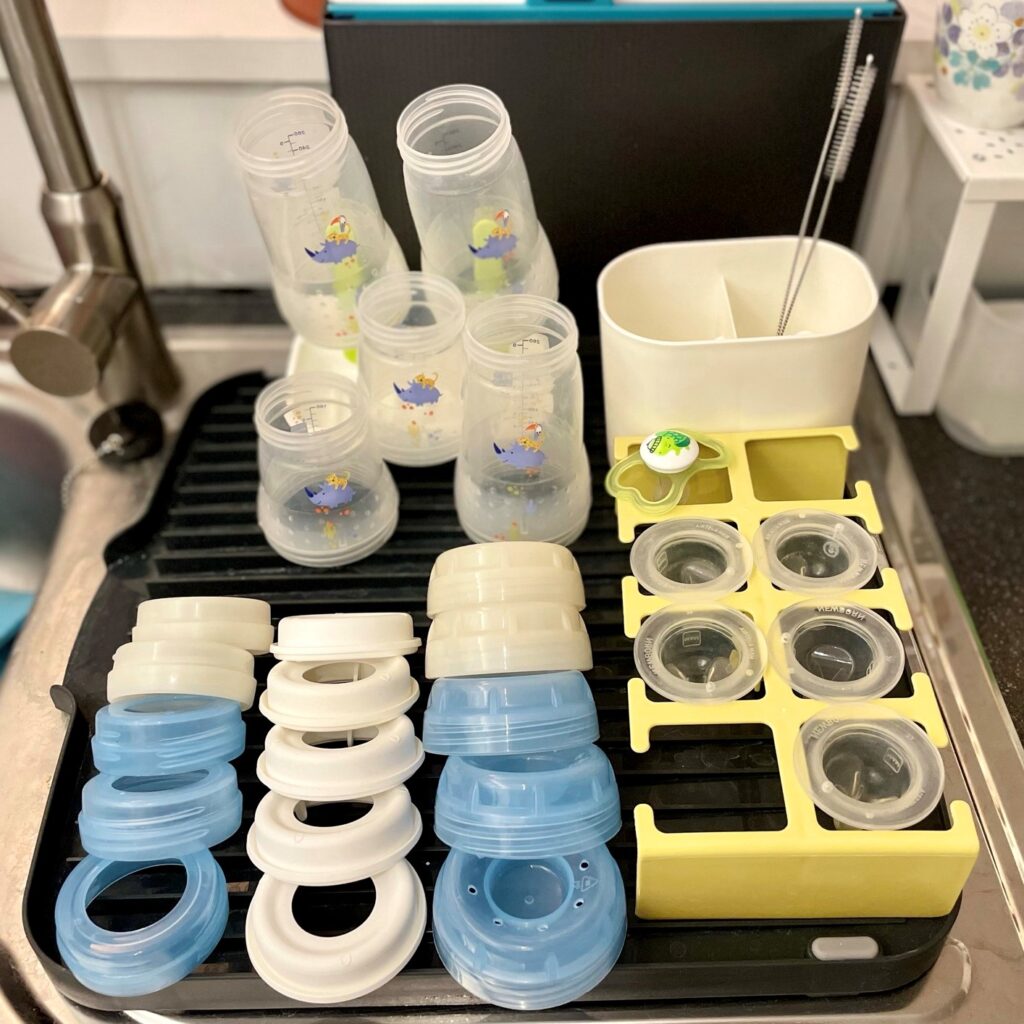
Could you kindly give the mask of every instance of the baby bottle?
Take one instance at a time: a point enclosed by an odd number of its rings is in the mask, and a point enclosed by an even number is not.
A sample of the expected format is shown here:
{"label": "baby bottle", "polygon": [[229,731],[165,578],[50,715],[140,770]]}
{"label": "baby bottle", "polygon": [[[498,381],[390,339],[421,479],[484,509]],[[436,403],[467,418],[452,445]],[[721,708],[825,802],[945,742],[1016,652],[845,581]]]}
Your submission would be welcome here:
{"label": "baby bottle", "polygon": [[528,293],[557,298],[558,274],[550,244],[537,220],[527,170],[512,132],[509,115],[499,97],[486,88],[470,85],[449,85],[425,93],[408,105],[398,120],[398,146],[403,158],[407,195],[421,245],[423,269],[445,276],[459,287],[471,302],[502,294]]}
{"label": "baby bottle", "polygon": [[583,442],[582,417],[583,389],[577,349],[578,329],[571,312],[557,302],[537,296],[499,296],[474,308],[468,315],[465,338],[467,360],[462,439],[455,472],[455,500],[461,527],[473,541],[532,540],[570,544],[585,529],[591,501],[590,469]]}
{"label": "baby bottle", "polygon": [[403,255],[381,213],[374,189],[355,141],[350,138],[344,115],[330,95],[313,89],[293,88],[275,91],[252,102],[243,115],[236,132],[236,151],[252,204],[271,261],[274,295],[283,318],[308,343],[331,348],[352,348],[360,339],[355,304],[361,288],[386,271],[406,269]]}
{"label": "baby bottle", "polygon": [[398,491],[383,461],[370,428],[367,399],[361,387],[351,380],[329,373],[308,373],[288,376],[265,387],[256,401],[254,419],[259,439],[258,450],[260,481],[257,502],[257,519],[269,544],[286,560],[309,566],[337,566],[356,561],[374,552],[390,538],[398,521]]}
{"label": "baby bottle", "polygon": [[466,308],[461,292],[445,278],[416,272],[390,274],[365,287],[357,305],[362,332],[359,371],[369,393],[375,433],[387,462],[407,466],[437,465],[452,460],[459,450],[462,420],[462,386],[465,362],[462,340]]}

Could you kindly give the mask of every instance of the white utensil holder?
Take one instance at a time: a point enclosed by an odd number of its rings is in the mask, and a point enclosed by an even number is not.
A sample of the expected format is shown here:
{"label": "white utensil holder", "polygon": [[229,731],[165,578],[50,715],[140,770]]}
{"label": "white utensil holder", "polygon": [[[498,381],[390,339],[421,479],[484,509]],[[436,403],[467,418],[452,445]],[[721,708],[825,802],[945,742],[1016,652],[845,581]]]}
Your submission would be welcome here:
{"label": "white utensil holder", "polygon": [[786,281],[796,245],[796,237],[760,238],[652,245],[624,253],[605,268],[598,281],[602,360],[609,456],[613,437],[642,435],[671,426],[733,431],[828,426],[852,422],[879,295],[866,266],[854,252],[833,243],[819,241],[784,337],[775,334]]}

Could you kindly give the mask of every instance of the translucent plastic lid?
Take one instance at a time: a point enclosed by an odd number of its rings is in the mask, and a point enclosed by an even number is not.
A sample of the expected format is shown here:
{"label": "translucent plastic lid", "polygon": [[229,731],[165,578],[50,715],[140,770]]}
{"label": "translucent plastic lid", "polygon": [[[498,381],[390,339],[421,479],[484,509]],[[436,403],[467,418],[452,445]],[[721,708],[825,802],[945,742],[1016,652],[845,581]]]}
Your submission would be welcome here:
{"label": "translucent plastic lid", "polygon": [[540,754],[481,757],[451,757],[445,764],[437,789],[434,824],[437,837],[453,848],[483,856],[522,858],[567,854],[607,842],[621,827],[619,795],[614,773],[606,755],[594,745],[581,748]]}
{"label": "translucent plastic lid", "polygon": [[944,786],[944,769],[939,752],[923,730],[908,719],[880,706],[859,704],[827,708],[801,726],[796,759],[798,776],[806,792],[822,811],[843,824],[860,829],[904,829],[925,819],[939,802]]}
{"label": "translucent plastic lid", "polygon": [[786,608],[778,615],[769,632],[769,649],[773,665],[797,692],[809,697],[831,702],[865,700],[883,696],[892,690],[902,677],[905,664],[905,651],[898,632],[877,613],[860,605],[848,604],[824,605],[813,602],[803,602]]}
{"label": "translucent plastic lid", "polygon": [[700,601],[737,590],[747,581],[753,560],[749,544],[735,528],[718,520],[698,518],[667,520],[652,526],[641,534],[632,547],[630,554],[631,569],[639,584],[652,594],[680,599],[693,598]]}
{"label": "translucent plastic lid", "polygon": [[92,742],[94,764],[99,771],[117,776],[150,776],[192,771],[216,762],[230,760],[240,755],[245,749],[245,728],[238,701],[210,696],[175,694],[152,694],[124,699],[100,708],[95,717],[95,733]]}
{"label": "translucent plastic lid", "polygon": [[862,527],[848,518],[823,511],[797,510],[777,514],[764,521],[755,536],[754,553],[759,570],[782,589],[805,592],[845,592],[860,588],[871,580],[878,566],[878,546],[873,537]]}
{"label": "translucent plastic lid", "polygon": [[[186,977],[208,957],[224,933],[228,918],[228,897],[224,874],[210,852],[206,849],[181,857],[163,855],[153,860],[109,860],[90,855],[81,859],[62,885],[55,907],[56,941],[62,960],[77,980],[96,993],[117,997],[134,997],[156,992]],[[180,863],[186,871],[185,891],[164,917],[142,927],[126,931],[111,931],[96,924],[87,912],[90,904],[111,885],[130,875],[156,866]]]}
{"label": "translucent plastic lid", "polygon": [[671,606],[655,613],[645,620],[636,637],[634,655],[638,671],[650,688],[673,700],[684,702],[722,703],[740,698],[752,690],[762,678],[766,659],[764,638],[753,622],[740,612],[727,608],[698,608]]}
{"label": "translucent plastic lid", "polygon": [[89,780],[82,791],[82,807],[78,820],[81,843],[88,853],[114,860],[144,860],[164,856],[179,857],[215,846],[235,834],[242,821],[242,800],[234,768],[226,763],[213,763],[191,771],[159,776],[118,776],[100,774]]}
{"label": "translucent plastic lid", "polygon": [[537,753],[584,746],[598,739],[599,731],[597,713],[590,687],[582,673],[569,671],[521,675],[464,677],[439,679],[431,689],[423,724],[423,743],[426,751],[447,755],[488,755]]}
{"label": "translucent plastic lid", "polygon": [[485,1001],[515,1010],[538,1010],[568,1003],[594,988],[616,963],[626,936],[626,902],[620,870],[606,847],[600,846],[568,857],[540,857],[528,860],[493,859],[452,851],[445,860],[436,883],[433,907],[434,940],[443,964],[461,986]]}

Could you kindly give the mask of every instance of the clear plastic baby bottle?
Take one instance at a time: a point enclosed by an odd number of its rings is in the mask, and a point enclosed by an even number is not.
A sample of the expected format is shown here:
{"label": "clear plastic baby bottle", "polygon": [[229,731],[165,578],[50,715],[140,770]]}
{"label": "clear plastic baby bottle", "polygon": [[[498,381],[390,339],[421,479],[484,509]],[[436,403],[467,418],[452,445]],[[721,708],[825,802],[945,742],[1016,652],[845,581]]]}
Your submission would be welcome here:
{"label": "clear plastic baby bottle", "polygon": [[475,541],[504,540],[534,540],[570,544],[586,526],[591,500],[590,468],[583,442],[583,389],[577,349],[579,332],[572,314],[561,304],[546,298],[525,295],[496,297],[468,313],[465,337],[467,359],[462,440],[455,473],[455,504],[463,530]]}
{"label": "clear plastic baby bottle", "polygon": [[398,520],[398,491],[371,433],[367,400],[361,387],[349,379],[325,373],[291,375],[267,386],[257,398],[254,416],[258,437],[260,483],[257,504],[258,521],[269,544],[283,557],[300,565],[321,566],[343,565],[368,556],[390,539]]}
{"label": "clear plastic baby bottle", "polygon": [[472,302],[499,294],[525,293],[557,298],[558,274],[550,244],[537,219],[527,171],[512,131],[509,115],[499,97],[486,88],[470,85],[450,85],[429,91],[410,103],[398,120],[398,146],[403,158],[407,194],[421,244],[423,269],[439,274],[456,283]]}
{"label": "clear plastic baby bottle", "polygon": [[274,294],[282,316],[301,337],[314,345],[345,349],[359,342],[356,301],[359,289],[384,272],[405,269],[405,260],[380,210],[375,192],[355,141],[350,138],[344,115],[330,95],[313,89],[291,88],[268,93],[253,102],[243,114],[235,134],[236,153],[244,175],[252,206],[270,257]]}
{"label": "clear plastic baby bottle", "polygon": [[466,360],[462,340],[466,308],[461,292],[445,278],[416,272],[389,274],[363,289],[357,308],[362,331],[359,372],[369,391],[375,434],[387,461],[404,466],[438,465],[454,458],[459,450],[462,421],[462,385]]}

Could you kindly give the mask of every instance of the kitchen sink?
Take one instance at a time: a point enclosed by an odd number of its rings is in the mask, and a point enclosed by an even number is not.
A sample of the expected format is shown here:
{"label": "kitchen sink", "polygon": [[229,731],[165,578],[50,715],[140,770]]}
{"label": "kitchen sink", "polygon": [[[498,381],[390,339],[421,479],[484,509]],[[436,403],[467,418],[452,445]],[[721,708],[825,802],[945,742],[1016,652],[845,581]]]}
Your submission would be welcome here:
{"label": "kitchen sink", "polygon": [[0,591],[6,590],[34,593],[42,583],[51,547],[59,526],[61,515],[61,484],[69,465],[69,450],[46,422],[45,412],[20,389],[0,387]]}
{"label": "kitchen sink", "polygon": [[[831,999],[645,1001],[643,991],[620,1002],[585,1005],[533,1016],[547,1020],[769,1021],[934,1021],[999,1023],[1017,1019],[1024,1000],[1022,836],[1024,832],[1024,755],[974,637],[876,377],[868,374],[857,425],[863,448],[853,456],[852,476],[871,481],[886,527],[886,551],[902,578],[914,619],[921,657],[933,681],[954,745],[945,751],[948,798],[970,800],[985,840],[957,919],[931,972],[917,983],[892,992]],[[122,1013],[83,1009],[57,993],[29,941],[22,914],[25,887],[68,721],[48,692],[61,681],[84,616],[106,572],[105,546],[144,514],[168,455],[129,467],[91,466],[76,478],[63,522],[60,516],[60,481],[66,469],[89,458],[84,436],[88,411],[33,393],[4,374],[10,368],[0,363],[0,505],[8,487],[16,498],[0,515],[20,531],[16,554],[24,553],[24,580],[51,555],[50,568],[29,621],[17,643],[0,694],[0,748],[18,771],[17,785],[0,786],[0,818],[6,825],[0,850],[0,985],[10,1004],[0,1007],[0,1020],[127,1020]],[[172,440],[195,397],[215,382],[252,370],[275,376],[284,368],[288,340],[282,328],[185,329],[172,333],[170,344],[186,380],[180,403],[167,417]],[[477,1007],[448,1007],[443,1014],[448,1024],[523,1016]],[[245,1011],[239,1006],[204,1015],[204,1020],[243,1021],[290,1016],[294,1011]],[[402,1022],[434,1019],[426,992],[421,1006],[358,1017]],[[172,1013],[134,1012],[135,1020],[192,1019],[185,1010]],[[354,1015],[342,1007],[309,1011],[317,1021]],[[0,572],[7,572],[7,548],[0,549]]]}

